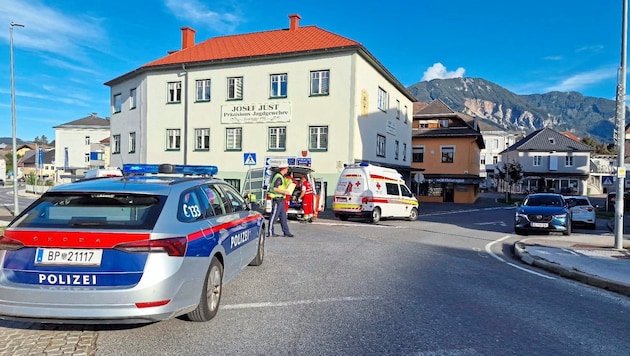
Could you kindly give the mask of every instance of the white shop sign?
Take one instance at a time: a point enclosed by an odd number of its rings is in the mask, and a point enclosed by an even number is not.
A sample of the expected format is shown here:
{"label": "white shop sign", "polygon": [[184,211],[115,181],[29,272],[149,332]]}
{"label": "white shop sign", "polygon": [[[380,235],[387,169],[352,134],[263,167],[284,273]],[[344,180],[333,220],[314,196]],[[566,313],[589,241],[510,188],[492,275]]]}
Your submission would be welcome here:
{"label": "white shop sign", "polygon": [[221,105],[221,123],[226,124],[261,123],[272,123],[291,122],[291,106],[290,102],[272,102],[268,103],[232,104]]}

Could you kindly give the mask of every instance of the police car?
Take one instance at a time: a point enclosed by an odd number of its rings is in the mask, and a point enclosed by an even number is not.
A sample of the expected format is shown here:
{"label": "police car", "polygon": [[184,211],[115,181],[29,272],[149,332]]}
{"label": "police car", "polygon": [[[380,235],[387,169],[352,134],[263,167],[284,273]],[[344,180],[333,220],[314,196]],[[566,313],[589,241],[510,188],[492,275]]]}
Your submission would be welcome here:
{"label": "police car", "polygon": [[262,265],[265,251],[265,221],[261,213],[249,210],[242,196],[233,187],[222,180],[211,177],[219,171],[216,166],[160,165],[137,165],[124,165],[122,177],[103,177],[58,186],[50,189],[9,224],[0,239],[0,318],[57,323],[138,323],[158,321],[182,315],[193,321],[207,321],[215,316],[219,308],[223,284],[235,278],[246,265]]}

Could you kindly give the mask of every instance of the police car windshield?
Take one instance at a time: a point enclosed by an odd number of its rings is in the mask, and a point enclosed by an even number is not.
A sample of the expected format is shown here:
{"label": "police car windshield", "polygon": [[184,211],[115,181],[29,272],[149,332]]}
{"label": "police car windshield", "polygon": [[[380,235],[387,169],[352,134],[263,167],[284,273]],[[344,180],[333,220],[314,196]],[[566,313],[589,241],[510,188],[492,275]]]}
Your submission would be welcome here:
{"label": "police car windshield", "polygon": [[119,194],[98,194],[46,194],[35,204],[28,208],[12,226],[16,227],[37,228],[43,227],[70,228],[78,227],[83,228],[106,229],[152,229],[158,217],[166,197],[147,195]]}

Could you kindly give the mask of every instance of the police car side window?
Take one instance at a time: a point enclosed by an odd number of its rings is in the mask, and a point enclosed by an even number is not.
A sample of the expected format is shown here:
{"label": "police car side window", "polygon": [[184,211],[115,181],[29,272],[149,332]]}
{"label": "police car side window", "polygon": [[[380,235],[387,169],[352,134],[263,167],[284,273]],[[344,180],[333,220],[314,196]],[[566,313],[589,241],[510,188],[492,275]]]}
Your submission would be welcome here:
{"label": "police car side window", "polygon": [[184,193],[180,196],[180,201],[178,209],[178,220],[185,222],[190,222],[198,220],[203,218],[203,214],[201,205],[198,197],[195,191],[191,190]]}
{"label": "police car side window", "polygon": [[201,190],[206,200],[205,205],[208,207],[206,208],[207,212],[206,215],[209,216],[218,215],[222,215],[226,213],[225,205],[226,199],[224,195],[220,189],[216,185],[213,184],[209,185],[204,185]]}
{"label": "police car side window", "polygon": [[228,199],[231,204],[232,208],[232,211],[237,212],[246,210],[246,203],[244,199],[238,193],[237,191],[230,186],[226,185],[222,185],[222,187],[225,192]]}

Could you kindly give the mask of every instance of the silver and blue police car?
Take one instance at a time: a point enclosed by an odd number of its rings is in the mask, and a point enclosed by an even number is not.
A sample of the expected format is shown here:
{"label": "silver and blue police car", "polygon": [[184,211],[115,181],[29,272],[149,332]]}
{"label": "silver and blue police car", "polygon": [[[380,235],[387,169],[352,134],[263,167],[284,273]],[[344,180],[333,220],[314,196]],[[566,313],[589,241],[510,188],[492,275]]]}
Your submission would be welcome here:
{"label": "silver and blue police car", "polygon": [[236,189],[222,180],[211,177],[219,171],[216,166],[158,165],[124,165],[122,177],[89,179],[55,187],[49,190],[20,214],[8,225],[0,239],[0,318],[56,323],[140,323],[157,321],[183,315],[193,321],[207,321],[215,316],[219,308],[223,284],[235,278],[246,265],[262,265],[265,251],[265,220],[260,213],[249,210],[245,201]]}

